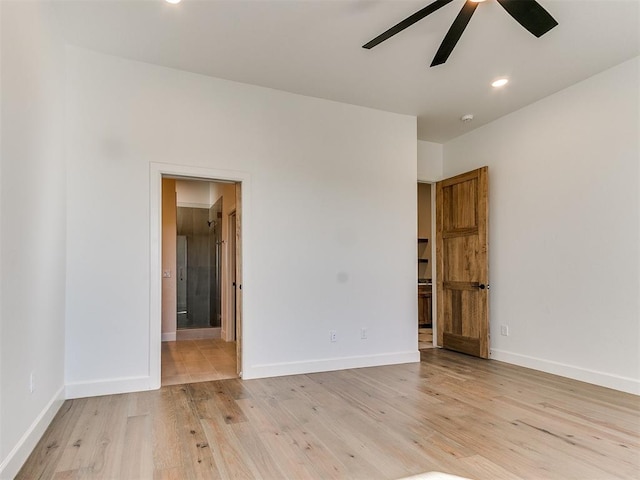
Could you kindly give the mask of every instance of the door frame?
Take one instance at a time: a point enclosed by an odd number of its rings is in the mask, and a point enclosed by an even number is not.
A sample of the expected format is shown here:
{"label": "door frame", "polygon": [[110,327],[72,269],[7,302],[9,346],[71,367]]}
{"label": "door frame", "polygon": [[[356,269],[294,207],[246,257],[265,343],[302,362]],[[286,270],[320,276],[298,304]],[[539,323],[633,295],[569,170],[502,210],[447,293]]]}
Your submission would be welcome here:
{"label": "door frame", "polygon": [[[161,385],[161,372],[162,272],[162,180],[163,176],[172,176],[213,181],[237,182],[241,184],[242,192],[242,241],[239,252],[242,258],[243,300],[251,294],[246,288],[248,258],[246,254],[251,237],[249,229],[251,212],[250,205],[250,176],[247,172],[206,168],[164,163],[150,162],[149,207],[149,244],[150,248],[149,269],[149,341],[148,345],[149,357],[149,389],[158,389]],[[244,338],[246,330],[247,322],[243,321],[241,325]],[[247,349],[245,345],[242,358],[243,368],[245,361]]]}
{"label": "door frame", "polygon": [[[431,256],[432,261],[436,259],[436,243],[435,239],[436,229],[436,185],[437,181],[429,180],[422,180],[418,179],[416,184],[427,184],[431,185],[431,238],[430,240]],[[437,324],[437,274],[434,261],[432,265],[432,301],[431,306],[432,312],[432,343],[434,347],[438,347],[437,338],[438,329]],[[417,217],[416,219],[416,229],[417,227]],[[417,300],[417,291],[416,293],[416,302]],[[416,282],[416,290],[417,288],[417,280]]]}

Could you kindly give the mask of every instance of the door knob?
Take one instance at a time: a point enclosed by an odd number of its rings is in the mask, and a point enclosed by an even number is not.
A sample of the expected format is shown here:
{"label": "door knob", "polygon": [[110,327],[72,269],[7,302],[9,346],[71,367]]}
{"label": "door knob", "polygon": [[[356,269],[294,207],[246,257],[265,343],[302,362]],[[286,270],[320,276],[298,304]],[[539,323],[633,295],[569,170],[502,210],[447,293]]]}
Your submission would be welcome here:
{"label": "door knob", "polygon": [[486,288],[487,288],[485,284],[479,284],[478,287],[479,289],[484,290]]}

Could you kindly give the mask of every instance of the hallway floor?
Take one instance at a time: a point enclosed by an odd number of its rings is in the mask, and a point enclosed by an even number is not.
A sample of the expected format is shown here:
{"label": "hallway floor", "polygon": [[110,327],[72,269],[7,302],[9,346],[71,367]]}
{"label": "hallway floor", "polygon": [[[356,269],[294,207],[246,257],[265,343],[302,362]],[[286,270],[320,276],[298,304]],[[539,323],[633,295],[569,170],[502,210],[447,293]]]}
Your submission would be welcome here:
{"label": "hallway floor", "polygon": [[419,339],[419,350],[429,349],[434,348],[433,343],[433,333],[432,328],[419,328],[418,341]]}
{"label": "hallway floor", "polygon": [[163,386],[226,379],[237,378],[236,361],[236,342],[226,342],[220,339],[200,339],[198,340],[184,340],[162,343],[161,366],[162,364],[161,385]]}

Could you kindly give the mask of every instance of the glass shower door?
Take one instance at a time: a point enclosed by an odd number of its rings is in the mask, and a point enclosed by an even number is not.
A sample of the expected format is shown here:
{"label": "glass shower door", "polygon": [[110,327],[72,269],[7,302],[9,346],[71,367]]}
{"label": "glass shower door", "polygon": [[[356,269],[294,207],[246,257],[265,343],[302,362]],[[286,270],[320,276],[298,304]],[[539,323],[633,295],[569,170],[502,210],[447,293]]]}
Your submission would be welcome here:
{"label": "glass shower door", "polygon": [[178,235],[177,238],[177,319],[177,328],[184,328],[188,326],[189,322],[187,310],[187,235]]}

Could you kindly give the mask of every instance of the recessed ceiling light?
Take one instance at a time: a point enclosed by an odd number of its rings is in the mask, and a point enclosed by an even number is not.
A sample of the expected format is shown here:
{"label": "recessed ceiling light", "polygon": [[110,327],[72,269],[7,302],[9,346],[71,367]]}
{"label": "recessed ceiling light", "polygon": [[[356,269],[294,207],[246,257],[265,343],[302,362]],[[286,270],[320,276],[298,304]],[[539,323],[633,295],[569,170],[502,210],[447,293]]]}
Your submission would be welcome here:
{"label": "recessed ceiling light", "polygon": [[181,0],[164,0],[168,3],[172,4],[176,4],[180,3]]}
{"label": "recessed ceiling light", "polygon": [[500,78],[491,83],[491,86],[495,88],[498,88],[503,86],[505,85],[510,81],[506,78]]}

